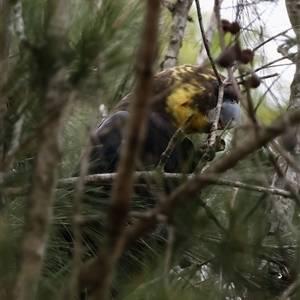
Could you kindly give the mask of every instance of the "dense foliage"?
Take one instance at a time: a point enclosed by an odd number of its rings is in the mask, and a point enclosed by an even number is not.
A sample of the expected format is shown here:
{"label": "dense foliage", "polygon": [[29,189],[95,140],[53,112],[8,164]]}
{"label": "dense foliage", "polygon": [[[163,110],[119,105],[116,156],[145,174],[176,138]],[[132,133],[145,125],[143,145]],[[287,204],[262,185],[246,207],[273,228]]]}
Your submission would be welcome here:
{"label": "dense foliage", "polygon": [[[284,220],[286,231],[270,234],[270,212],[277,198],[285,192],[292,198],[290,185],[285,182],[280,186],[275,187],[274,175],[285,177],[278,170],[279,166],[277,154],[272,146],[267,144],[238,163],[236,167],[226,172],[219,181],[215,181],[187,201],[176,210],[171,224],[162,219],[157,228],[134,243],[121,258],[115,275],[113,292],[123,289],[118,299],[279,299],[289,287],[294,286],[294,293],[291,299],[299,299],[299,202],[291,220]],[[139,45],[145,7],[144,1],[122,1],[118,0],[86,1],[72,1],[70,26],[66,45],[59,60],[66,68],[66,81],[71,86],[72,94],[63,114],[62,157],[57,180],[72,177],[82,152],[93,130],[103,119],[114,105],[133,89],[137,49]],[[45,21],[49,12],[47,5],[52,1],[38,0],[22,0],[25,39],[20,37],[10,28],[9,67],[9,76],[3,92],[7,99],[7,111],[2,122],[1,141],[3,159],[15,143],[18,122],[22,121],[18,150],[11,168],[5,172],[3,207],[0,218],[0,299],[12,299],[14,283],[24,254],[19,246],[24,223],[28,192],[32,185],[39,139],[37,135],[44,121],[41,106],[46,90],[46,78],[54,72],[52,49],[47,48]],[[42,271],[39,280],[36,299],[68,299],[68,286],[74,274],[72,232],[74,209],[73,205],[74,185],[59,183],[55,193],[54,208]],[[111,191],[111,183],[87,185],[82,201],[82,215],[92,219],[83,226],[84,252],[81,260],[86,261],[95,256],[103,234],[108,203]],[[178,63],[195,63],[201,37],[198,28],[197,15],[192,7],[190,13],[192,20],[188,25]],[[136,183],[137,189],[148,184],[155,186],[161,199],[165,199],[187,178],[163,179],[159,177],[145,178]],[[172,15],[167,9],[163,7],[160,19],[159,53],[155,71],[159,71],[167,48]],[[245,118],[240,126],[223,134],[222,138],[226,141],[226,152],[235,147],[237,143],[253,129],[253,124],[249,122],[245,111]],[[258,108],[256,116],[262,124],[267,124],[281,114],[288,101],[287,95],[280,108],[265,102]],[[151,210],[154,200],[134,195],[132,207],[133,214],[128,217],[128,226],[139,218],[139,213]],[[259,36],[255,27],[247,31],[247,23],[241,22],[242,45],[254,48]],[[254,106],[274,96],[268,88],[250,92]],[[211,46],[214,59],[220,54],[219,37],[216,27]],[[235,42],[236,36],[227,34],[224,41],[230,45]],[[253,70],[267,58],[259,54],[260,60],[255,57]],[[192,136],[191,140],[198,144],[207,137]],[[225,155],[221,152],[216,154],[215,162]],[[299,158],[293,155],[292,160],[299,164]],[[259,1],[250,2],[254,8]],[[81,299],[89,297],[82,292]],[[240,10],[240,16],[248,16]],[[244,71],[241,67],[236,74]]]}

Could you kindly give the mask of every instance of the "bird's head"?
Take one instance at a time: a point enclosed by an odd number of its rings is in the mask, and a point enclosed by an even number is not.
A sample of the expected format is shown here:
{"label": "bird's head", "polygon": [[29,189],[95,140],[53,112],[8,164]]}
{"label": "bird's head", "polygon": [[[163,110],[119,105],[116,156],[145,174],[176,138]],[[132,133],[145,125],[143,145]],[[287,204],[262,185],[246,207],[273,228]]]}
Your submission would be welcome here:
{"label": "bird's head", "polygon": [[[212,70],[188,65],[173,68],[169,71],[161,74],[170,77],[168,84],[173,86],[171,91],[165,100],[166,106],[166,110],[169,115],[171,122],[175,128],[179,128],[192,113],[194,117],[186,131],[188,133],[209,133],[215,118],[215,112],[218,100],[219,88],[218,82]],[[218,123],[218,129],[231,128],[237,125],[241,118],[242,113],[238,101],[236,94],[230,85],[224,88],[223,100]],[[164,78],[161,75],[159,79]]]}
{"label": "bird's head", "polygon": [[[241,108],[240,107],[238,103],[237,97],[236,95],[231,88],[232,87],[226,87],[224,91],[223,101],[221,107],[218,124],[218,129],[224,129],[225,127],[228,129],[235,127],[240,121],[242,114]],[[214,108],[209,110],[207,116],[210,124],[212,124],[213,123],[215,118],[216,108]],[[217,90],[216,95],[217,96],[218,95],[218,91]]]}

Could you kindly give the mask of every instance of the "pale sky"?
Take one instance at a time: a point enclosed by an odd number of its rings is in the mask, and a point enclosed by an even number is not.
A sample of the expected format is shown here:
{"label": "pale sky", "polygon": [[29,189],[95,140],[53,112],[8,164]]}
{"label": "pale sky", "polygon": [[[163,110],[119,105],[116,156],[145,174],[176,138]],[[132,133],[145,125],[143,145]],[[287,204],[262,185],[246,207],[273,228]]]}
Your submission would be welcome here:
{"label": "pale sky", "polygon": [[[254,14],[252,16],[250,10],[244,11],[242,22],[252,20],[256,23],[253,24],[255,28],[259,28],[259,26],[263,26],[264,33],[265,33],[270,37],[279,33],[291,27],[287,13],[284,0],[279,0],[277,4],[269,2],[263,2],[258,5],[260,20],[257,19]],[[293,66],[284,66],[280,67],[273,67],[263,72],[274,73],[279,73],[281,77],[276,84],[276,94],[279,99],[288,100],[289,87],[294,75],[295,67]],[[279,37],[274,41],[270,42],[264,46],[264,54],[269,62],[281,57],[282,56],[277,50],[278,45],[282,44],[283,37]],[[229,0],[225,0],[222,5],[221,17],[233,21],[235,20],[235,12],[232,8],[236,3],[238,1]],[[212,12],[214,1],[200,1],[201,7],[203,13],[208,12]],[[291,36],[295,36],[292,30],[287,33]],[[270,79],[265,83],[271,84],[274,79]],[[288,63],[288,60],[282,60],[280,64]],[[258,75],[263,75],[267,73],[261,73]],[[266,64],[266,61],[261,63]]]}

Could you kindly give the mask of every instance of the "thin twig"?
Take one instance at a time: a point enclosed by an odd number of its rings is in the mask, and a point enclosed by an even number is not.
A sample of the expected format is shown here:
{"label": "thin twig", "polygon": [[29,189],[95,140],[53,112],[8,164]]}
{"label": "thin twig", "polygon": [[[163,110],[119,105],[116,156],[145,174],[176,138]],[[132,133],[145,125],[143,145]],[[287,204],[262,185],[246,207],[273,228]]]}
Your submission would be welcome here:
{"label": "thin twig", "polygon": [[[81,259],[83,253],[82,240],[82,221],[84,218],[82,214],[81,201],[82,196],[84,192],[85,181],[85,177],[88,173],[90,152],[91,152],[92,148],[91,138],[88,138],[87,142],[81,158],[79,176],[75,185],[75,188],[73,200],[73,224],[74,244],[73,267],[72,273],[70,281],[68,288],[68,295],[69,299],[74,300],[78,299],[78,287],[77,280],[82,262]],[[93,136],[97,118],[96,119],[97,110],[95,110],[91,117],[88,136],[92,137]]]}
{"label": "thin twig", "polygon": [[[272,74],[260,77],[258,77],[262,80],[271,78],[276,77],[280,76],[279,75],[278,73],[274,73]],[[244,83],[246,81],[242,80],[237,82],[239,85]],[[245,75],[240,75],[243,76]],[[256,108],[255,109],[256,111]]]}
{"label": "thin twig", "polygon": [[273,141],[269,144],[271,144],[274,150],[284,158],[289,165],[290,166],[297,172],[300,172],[300,168],[298,164],[290,153],[289,153],[281,146],[275,141]]}
{"label": "thin twig", "polygon": [[165,260],[164,265],[164,287],[166,291],[169,291],[170,286],[169,277],[171,266],[171,261],[174,243],[175,238],[174,227],[172,224],[169,224],[167,228],[168,234],[167,244]]}
{"label": "thin twig", "polygon": [[[253,70],[250,71],[250,70],[242,74],[235,77],[237,79],[239,79],[243,77],[257,72],[263,69],[267,68],[271,66],[275,63],[281,61],[285,59],[290,59],[290,58],[295,56],[298,53],[292,53],[274,60]],[[269,78],[267,77],[272,75],[269,75],[265,76],[259,78],[264,79]],[[276,76],[277,73],[276,73],[271,77]],[[238,84],[242,83],[239,80]]]}
{"label": "thin twig", "polygon": [[[217,105],[214,109],[214,120],[212,126],[211,125],[210,135],[206,152],[208,152],[215,151],[214,146],[216,142],[216,131],[218,128],[219,120],[222,106],[224,93],[224,89],[227,84],[227,78],[219,84],[218,95],[218,100]],[[200,172],[201,172],[206,165],[208,161],[205,153],[200,160],[195,170],[195,173]]]}
{"label": "thin twig", "polygon": [[185,135],[185,132],[187,128],[190,124],[194,116],[194,114],[193,114],[189,116],[183,124],[175,133],[170,140],[166,149],[162,154],[160,158],[160,160],[157,167],[156,166],[156,171],[160,173],[164,171],[165,164],[166,164],[171,154],[178,142],[182,140],[182,139]]}
{"label": "thin twig", "polygon": [[[268,187],[259,186],[246,184],[239,181],[233,181],[225,179],[216,179],[217,174],[211,174],[206,178],[211,180],[211,184],[219,185],[223,185],[227,186],[240,188],[252,191],[263,192],[267,193],[281,196],[287,198],[291,198],[291,193],[285,190],[276,188],[272,186]],[[85,178],[85,183],[88,184],[96,183],[101,184],[112,184],[117,176],[117,173],[106,173],[102,174],[87,175]],[[3,188],[4,192],[9,196],[24,196],[28,192],[29,186],[24,187],[11,187]],[[79,177],[72,177],[58,180],[57,187],[63,189],[73,187]],[[184,177],[188,180],[193,178],[196,176],[193,174],[184,175],[181,173],[166,173],[164,172],[159,175],[164,179],[181,179]],[[153,171],[142,171],[140,172],[135,172],[133,176],[134,176],[134,181],[147,178],[157,177],[157,172]]]}
{"label": "thin twig", "polygon": [[259,198],[254,206],[245,216],[243,220],[242,224],[245,224],[248,220],[258,208],[266,198],[268,195],[268,193],[263,193]]}
{"label": "thin twig", "polygon": [[204,209],[206,214],[208,218],[212,220],[221,231],[226,234],[229,235],[229,234],[226,228],[222,225],[214,214],[209,206],[208,207],[206,203],[199,195],[198,197],[199,205]]}
{"label": "thin twig", "polygon": [[[271,197],[272,209],[269,215],[270,221],[271,226],[269,230],[269,235],[275,235],[282,223],[287,225],[289,231],[293,233],[296,237],[298,235],[297,231],[291,222],[291,218],[293,210],[290,210],[292,202],[286,199],[278,201],[280,199],[274,199],[274,197]],[[299,198],[298,194],[295,190],[291,184],[284,175],[284,174],[276,160],[276,159],[267,146],[269,154],[269,158],[272,164],[274,165],[276,172],[273,177],[272,185],[275,185],[276,181],[278,182],[280,179],[283,186],[284,185],[291,193],[291,199],[294,199],[295,203],[299,205]],[[288,166],[285,167],[288,168]]]}
{"label": "thin twig", "polygon": [[14,125],[13,131],[13,135],[10,149],[9,150],[7,153],[7,157],[10,159],[5,159],[7,166],[6,170],[10,169],[12,165],[14,162],[14,155],[11,155],[18,149],[20,142],[20,138],[23,124],[24,120],[24,114],[22,114],[19,119]]}
{"label": "thin twig", "polygon": [[281,297],[280,300],[288,300],[291,295],[293,295],[293,294],[295,291],[300,285],[300,281],[299,279],[295,281],[284,291],[284,292]]}
{"label": "thin twig", "polygon": [[218,128],[221,110],[223,101],[225,85],[226,87],[228,80],[228,78],[227,78],[222,81],[219,87],[218,94],[218,100],[217,105],[214,109],[214,119],[210,132],[209,146],[211,147],[215,144],[216,140],[216,132]]}
{"label": "thin twig", "polygon": [[[231,68],[227,68],[228,75],[232,86],[234,91],[236,94],[240,102],[243,107],[247,112],[249,114],[250,114],[249,111],[250,109],[247,101],[242,93],[234,76],[233,72]],[[258,119],[256,123],[259,124]]]}
{"label": "thin twig", "polygon": [[238,188],[236,187],[235,186],[232,190],[231,198],[230,199],[230,205],[231,209],[234,209],[235,205],[236,197],[238,192]]}
{"label": "thin twig", "polygon": [[185,288],[188,284],[194,288],[196,288],[195,286],[190,283],[192,282],[190,282],[193,277],[199,269],[200,269],[204,266],[210,263],[214,260],[214,258],[210,258],[212,259],[209,259],[201,263],[197,263],[195,266],[195,272],[189,272],[190,274],[189,273],[189,278],[187,279],[183,278],[183,279],[185,282],[183,286],[182,285],[182,289],[186,289]]}
{"label": "thin twig", "polygon": [[[212,12],[210,18],[210,22],[209,20],[208,25],[204,35],[209,45],[211,45],[215,32],[216,22],[216,17],[214,12]],[[202,66],[204,66],[205,60],[206,62],[205,56],[206,52],[206,48],[205,48],[203,43],[200,47],[200,48],[197,59],[197,65]],[[220,4],[222,4],[224,0],[220,0]]]}
{"label": "thin twig", "polygon": [[202,37],[204,46],[205,46],[206,52],[217,79],[219,83],[220,85],[222,81],[218,72],[214,61],[210,52],[210,47],[208,43],[203,25],[201,9],[200,7],[199,0],[195,0],[197,11],[198,19]]}
{"label": "thin twig", "polygon": [[298,53],[294,53],[290,54],[286,55],[288,56],[281,57],[272,61],[253,70],[253,72],[257,72],[268,67],[269,67],[275,63],[276,63],[285,59],[289,59],[295,56]]}
{"label": "thin twig", "polygon": [[256,112],[254,108],[253,101],[251,93],[251,89],[249,85],[246,84],[245,87],[246,96],[248,111],[248,115],[254,126],[255,130],[257,130],[260,125],[261,127],[261,125],[256,116]]}
{"label": "thin twig", "polygon": [[2,171],[6,172],[10,169],[13,164],[15,160],[15,153],[20,146],[20,138],[22,130],[24,119],[24,117],[23,110],[26,105],[28,101],[27,96],[19,106],[17,110],[17,114],[21,116],[20,117],[18,121],[14,124],[13,134],[12,139],[11,146],[5,157],[5,159],[6,169],[2,168]]}
{"label": "thin twig", "polygon": [[300,207],[300,198],[298,192],[287,179],[284,174],[276,159],[270,149],[266,146],[266,148],[268,151],[269,160],[273,165],[274,166],[277,173],[280,178],[284,179],[284,185],[289,192],[290,192],[292,197],[295,201],[298,206]]}
{"label": "thin twig", "polygon": [[[11,164],[15,159],[16,158],[25,153],[26,155],[29,151],[34,152],[35,152],[37,147],[37,142],[36,144],[34,148],[35,149],[31,149],[32,145],[37,140],[40,135],[45,129],[56,117],[57,111],[63,109],[64,103],[62,102],[58,102],[60,103],[54,104],[52,108],[48,110],[48,112],[35,128],[32,134],[31,134],[26,138],[23,141],[19,142],[19,144],[14,151],[10,151],[6,154],[5,159],[1,162],[0,167],[1,172],[7,172],[11,166]],[[70,98],[71,100],[75,96],[75,92],[73,90],[70,94]]]}
{"label": "thin twig", "polygon": [[[271,198],[272,206],[272,207],[276,214],[277,219],[272,219],[273,223],[272,222],[271,227],[268,234],[271,235],[279,234],[278,233],[278,228],[279,230],[281,224],[283,223],[283,224],[287,225],[287,231],[295,236],[298,236],[298,232],[297,228],[293,225],[290,219],[290,218],[287,217],[286,212],[284,212],[284,208],[286,208],[282,206],[282,203],[279,204],[275,199]],[[277,226],[274,226],[274,225],[275,221],[276,223]]]}
{"label": "thin twig", "polygon": [[260,48],[269,42],[280,36],[284,35],[284,34],[293,29],[293,27],[290,28],[285,30],[271,37],[264,41],[253,49],[253,52],[257,51]]}
{"label": "thin twig", "polygon": [[225,185],[248,190],[266,193],[277,195],[279,195],[286,198],[290,198],[291,197],[291,193],[285,190],[276,188],[272,186],[271,187],[267,187],[251,185],[247,184],[237,181],[231,181],[224,179],[216,179],[216,183],[220,185]]}
{"label": "thin twig", "polygon": [[[286,43],[283,44],[278,46],[277,48],[277,52],[281,54],[283,57],[287,57],[291,62],[291,64],[296,64],[296,58],[294,56],[290,57],[289,58],[289,53],[288,51],[295,45],[291,43],[290,44]],[[292,53],[295,54],[297,53]]]}

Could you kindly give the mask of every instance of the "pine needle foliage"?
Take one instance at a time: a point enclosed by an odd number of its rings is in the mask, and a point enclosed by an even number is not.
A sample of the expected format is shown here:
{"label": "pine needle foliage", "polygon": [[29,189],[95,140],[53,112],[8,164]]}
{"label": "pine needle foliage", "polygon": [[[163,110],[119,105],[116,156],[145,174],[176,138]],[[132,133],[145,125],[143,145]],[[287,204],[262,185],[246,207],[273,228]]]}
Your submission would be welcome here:
{"label": "pine needle foliage", "polygon": [[[271,193],[234,188],[226,185],[216,184],[207,187],[193,197],[182,199],[186,204],[177,210],[170,225],[162,221],[155,230],[135,242],[121,258],[115,275],[113,291],[117,294],[116,299],[136,300],[167,299],[276,299],[288,289],[292,282],[299,279],[299,206],[295,208],[294,218],[291,222],[291,230],[284,235],[268,236],[270,226],[268,216],[273,202]],[[59,173],[59,179],[70,177],[75,173],[80,155],[89,136],[92,126],[101,122],[106,113],[125,95],[132,90],[134,78],[134,63],[142,26],[144,7],[143,1],[125,0],[82,1],[76,0],[72,2],[71,16],[72,20],[68,36],[68,45],[65,55],[68,82],[74,87],[74,96],[65,113],[62,141],[63,158]],[[31,184],[36,148],[35,132],[41,121],[40,103],[43,92],[41,78],[46,70],[40,70],[38,62],[38,50],[44,43],[45,0],[22,0],[26,39],[22,42],[12,41],[9,79],[4,91],[7,95],[9,108],[4,120],[2,143],[7,151],[12,143],[15,124],[20,118],[24,118],[20,142],[30,140],[18,154],[5,182],[6,187],[25,187]],[[56,189],[54,212],[46,254],[38,289],[37,299],[69,299],[64,294],[72,276],[74,247],[73,243],[74,187]],[[4,234],[0,236],[0,277],[3,299],[12,299],[14,281],[22,254],[18,246],[26,204],[26,196],[7,196],[4,212],[0,217],[0,229]],[[95,256],[102,241],[108,203],[111,193],[111,183],[87,185],[82,200],[82,215],[87,218],[97,217],[83,227],[83,262]],[[235,167],[224,174],[223,179],[258,187],[272,187],[276,166],[270,157],[275,153],[265,147],[248,156]],[[136,182],[132,211],[138,213],[149,211],[156,201],[151,193],[144,197],[139,196],[139,190],[148,189],[152,184],[162,201],[186,179],[174,180],[158,178]],[[249,128],[240,128],[224,135],[227,145],[226,152],[235,147],[236,141],[249,134]],[[162,50],[167,42],[167,30],[171,17],[164,12],[160,22]],[[252,43],[257,36],[257,28],[250,24],[246,30],[251,31],[244,43]],[[170,226],[174,229],[175,240],[170,251]],[[247,19],[249,12],[244,6],[246,13],[237,10],[237,17]],[[220,50],[215,33],[212,47],[218,54]],[[128,220],[128,225],[132,224],[138,217],[133,213]],[[259,99],[262,93],[257,93],[252,96],[255,103]],[[89,299],[88,293],[81,293],[80,299]],[[179,60],[190,61],[191,57],[184,58],[182,53]],[[96,110],[96,121],[89,122]],[[265,117],[263,113],[258,118],[264,123]],[[215,161],[223,157],[222,153],[216,155]],[[298,289],[290,299],[297,299]],[[193,141],[198,144],[201,139],[193,137]],[[190,29],[189,33],[195,37],[195,30]],[[160,57],[156,66],[159,71]],[[167,262],[169,251],[172,258]],[[258,2],[252,1],[250,8]]]}

